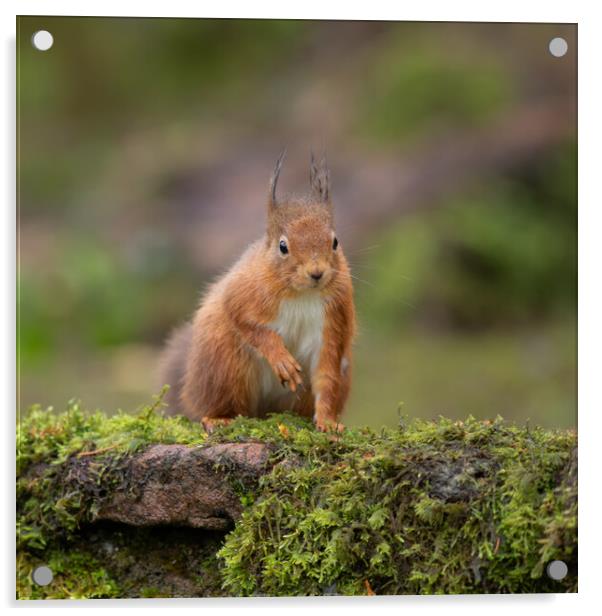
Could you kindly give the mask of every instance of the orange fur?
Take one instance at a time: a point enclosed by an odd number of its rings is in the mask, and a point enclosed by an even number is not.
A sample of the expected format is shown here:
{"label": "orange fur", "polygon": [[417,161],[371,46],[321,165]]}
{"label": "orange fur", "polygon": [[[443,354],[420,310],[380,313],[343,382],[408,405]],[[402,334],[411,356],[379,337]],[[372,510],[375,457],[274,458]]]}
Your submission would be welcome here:
{"label": "orange fur", "polygon": [[[202,421],[208,430],[239,415],[262,417],[267,413],[288,410],[313,418],[319,430],[340,430],[339,421],[351,386],[351,356],[355,325],[352,282],[347,261],[340,246],[335,247],[332,206],[329,195],[327,170],[317,168],[312,158],[312,199],[288,199],[276,203],[275,190],[281,163],[280,159],[271,184],[266,235],[250,246],[231,269],[208,289],[189,327],[178,330],[164,353],[162,380],[173,387],[169,410]],[[286,254],[280,249],[281,241],[286,245]],[[290,340],[291,349],[287,348],[285,340]]]}

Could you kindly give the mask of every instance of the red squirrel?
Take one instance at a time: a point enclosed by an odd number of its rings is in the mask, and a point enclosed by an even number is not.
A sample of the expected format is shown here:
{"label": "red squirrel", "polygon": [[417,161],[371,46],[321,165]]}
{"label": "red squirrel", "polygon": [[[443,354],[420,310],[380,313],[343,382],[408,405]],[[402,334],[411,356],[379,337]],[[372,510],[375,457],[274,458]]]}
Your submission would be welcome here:
{"label": "red squirrel", "polygon": [[191,322],[174,331],[166,346],[161,363],[162,382],[171,386],[165,398],[170,413],[181,413],[194,420],[200,420],[208,432],[238,416],[262,417],[271,412],[289,411],[311,418],[320,431],[342,431],[340,420],[350,390],[352,343],[356,329],[352,279],[348,264],[335,233],[329,174],[325,158],[317,165],[312,153],[310,165],[310,195],[302,198],[290,197],[276,199],[276,189],[285,153],[279,157],[269,185],[266,234],[250,245],[235,264],[207,290]]}

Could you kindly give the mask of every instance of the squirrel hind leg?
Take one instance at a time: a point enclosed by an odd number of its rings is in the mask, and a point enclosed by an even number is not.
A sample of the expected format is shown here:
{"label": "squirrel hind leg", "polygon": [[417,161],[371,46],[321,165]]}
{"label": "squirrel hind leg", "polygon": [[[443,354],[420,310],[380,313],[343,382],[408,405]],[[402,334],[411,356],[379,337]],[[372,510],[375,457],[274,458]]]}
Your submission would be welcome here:
{"label": "squirrel hind leg", "polygon": [[210,434],[210,433],[214,432],[216,428],[229,425],[234,419],[233,417],[201,417],[201,422],[206,432]]}
{"label": "squirrel hind leg", "polygon": [[160,388],[169,384],[169,389],[164,398],[165,406],[164,413],[171,415],[184,412],[181,397],[188,355],[191,347],[193,331],[192,324],[189,322],[177,328],[169,337],[160,359],[158,380]]}

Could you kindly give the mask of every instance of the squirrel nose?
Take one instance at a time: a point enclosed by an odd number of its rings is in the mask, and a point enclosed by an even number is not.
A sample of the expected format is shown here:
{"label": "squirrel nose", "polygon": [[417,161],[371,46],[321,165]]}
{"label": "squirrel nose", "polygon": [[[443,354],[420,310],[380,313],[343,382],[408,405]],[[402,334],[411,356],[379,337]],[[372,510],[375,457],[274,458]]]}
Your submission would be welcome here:
{"label": "squirrel nose", "polygon": [[323,274],[323,271],[317,270],[314,271],[310,273],[310,275],[313,280],[318,281],[322,278]]}

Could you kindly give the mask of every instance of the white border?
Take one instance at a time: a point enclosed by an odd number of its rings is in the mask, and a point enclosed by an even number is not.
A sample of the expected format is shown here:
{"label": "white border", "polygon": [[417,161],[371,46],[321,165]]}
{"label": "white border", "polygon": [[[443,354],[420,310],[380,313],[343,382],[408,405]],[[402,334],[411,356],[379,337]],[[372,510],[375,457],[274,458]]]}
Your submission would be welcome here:
{"label": "white border", "polygon": [[379,19],[396,19],[424,21],[506,21],[579,23],[579,319],[580,563],[578,595],[366,598],[338,598],[295,600],[165,600],[65,602],[45,603],[42,607],[74,607],[109,608],[116,611],[153,608],[182,608],[226,611],[243,609],[251,614],[274,610],[299,611],[343,608],[351,613],[379,607],[391,613],[406,609],[426,613],[445,610],[446,614],[496,614],[514,610],[566,615],[569,610],[594,608],[599,602],[596,592],[600,586],[601,532],[600,462],[596,455],[602,436],[599,384],[596,379],[598,351],[602,346],[599,323],[602,314],[600,256],[602,226],[600,222],[600,115],[602,108],[599,41],[602,36],[600,14],[595,2],[531,2],[507,0],[499,4],[468,0],[403,2],[373,0],[368,4],[306,0],[295,4],[271,1],[204,3],[195,4],[178,0],[135,2],[127,0],[107,0],[103,2],[55,1],[51,3],[39,1],[10,1],[2,4],[3,44],[1,114],[4,142],[0,150],[2,182],[5,197],[2,209],[2,281],[5,290],[0,333],[3,347],[0,391],[4,392],[6,425],[3,432],[5,471],[2,476],[6,504],[0,508],[4,535],[1,579],[3,604],[28,611],[35,608],[32,603],[16,603],[14,599],[14,434],[15,398],[14,371],[15,197],[15,68],[15,14],[213,17]]}
{"label": "white border", "polygon": [[517,0],[506,0],[501,7],[494,4],[460,0],[453,2],[422,0],[424,1],[399,4],[384,0],[373,0],[368,7],[363,3],[310,0],[299,2],[278,2],[266,0],[258,0],[253,2],[235,1],[215,3],[206,2],[193,4],[184,0],[171,0],[167,2],[148,0],[142,5],[136,2],[112,0],[82,3],[75,0],[54,0],[51,7],[48,2],[24,0],[12,3],[18,14],[43,15],[47,14],[68,15],[143,16],[222,17],[283,18],[308,19],[349,19],[441,21],[471,21],[576,22],[583,13],[578,3],[553,0],[545,3],[537,2],[528,3]]}

